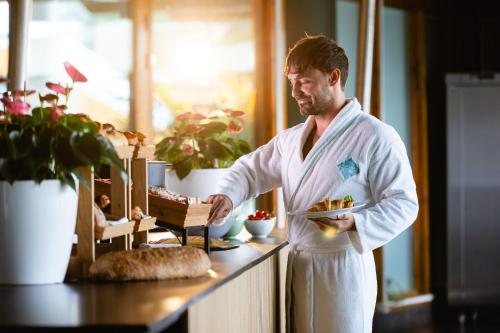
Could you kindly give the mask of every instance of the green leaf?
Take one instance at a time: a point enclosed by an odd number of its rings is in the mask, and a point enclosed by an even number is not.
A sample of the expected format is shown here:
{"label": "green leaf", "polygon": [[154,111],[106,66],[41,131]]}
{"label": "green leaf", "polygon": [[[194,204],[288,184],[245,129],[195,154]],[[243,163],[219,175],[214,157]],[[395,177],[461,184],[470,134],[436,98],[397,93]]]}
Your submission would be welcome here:
{"label": "green leaf", "polygon": [[200,137],[205,138],[216,135],[220,134],[227,130],[227,125],[225,124],[226,123],[214,121],[216,122],[211,122],[207,124],[201,125],[202,129],[199,134]]}
{"label": "green leaf", "polygon": [[82,133],[74,132],[71,135],[70,143],[74,154],[84,163],[81,165],[91,165],[98,166],[100,162],[100,143],[96,138],[95,134],[87,132]]}
{"label": "green leaf", "polygon": [[155,146],[155,154],[160,160],[164,160],[165,159],[169,149],[174,146],[175,146],[170,137],[164,139],[159,143]]}
{"label": "green leaf", "polygon": [[61,184],[61,185],[65,184],[69,185],[72,189],[76,191],[76,187],[75,180],[71,173],[67,174],[65,174],[60,178]]}
{"label": "green leaf", "polygon": [[230,149],[216,140],[212,139],[208,139],[208,149],[211,155],[216,158],[219,159],[225,159],[230,157],[232,153]]}
{"label": "green leaf", "polygon": [[96,137],[100,144],[101,159],[101,163],[109,165],[116,168],[120,173],[121,178],[125,181],[128,181],[128,176],[114,148],[111,142],[105,137],[101,135],[99,135]]}
{"label": "green leaf", "polygon": [[32,126],[36,126],[44,122],[46,122],[50,121],[50,114],[53,111],[47,108],[37,107],[32,110],[32,116],[31,123],[32,121]]}
{"label": "green leaf", "polygon": [[173,164],[173,168],[175,169],[177,175],[181,180],[183,179],[191,172],[192,168],[193,161],[191,157],[187,157],[179,162]]}
{"label": "green leaf", "polygon": [[7,148],[9,149],[9,157],[11,157],[13,159],[17,159],[17,149],[16,140],[17,142],[20,136],[20,132],[16,130],[15,130],[8,132],[8,138],[7,142],[8,144]]}
{"label": "green leaf", "polygon": [[76,131],[86,133],[91,133],[95,134],[98,132],[98,128],[96,124],[92,122],[85,121],[78,117],[68,115],[66,116],[61,118],[59,121],[60,124],[73,131]]}
{"label": "green leaf", "polygon": [[170,147],[166,153],[165,159],[161,159],[168,162],[172,162],[173,163],[178,161],[184,158],[185,154],[178,146],[173,145],[173,146]]}
{"label": "green leaf", "polygon": [[32,151],[33,143],[34,137],[33,139],[33,134],[31,131],[27,130],[28,131],[23,131],[20,136],[15,142],[16,146],[17,158],[24,158],[28,156]]}
{"label": "green leaf", "polygon": [[250,153],[252,150],[248,142],[244,140],[238,139],[237,138],[236,143],[238,147],[238,148],[243,155],[246,154]]}
{"label": "green leaf", "polygon": [[85,165],[89,160],[81,160],[79,156],[75,155],[74,150],[71,145],[71,135],[77,135],[77,133],[59,133],[57,136],[56,141],[54,145],[55,164],[56,170],[72,170],[82,165]]}

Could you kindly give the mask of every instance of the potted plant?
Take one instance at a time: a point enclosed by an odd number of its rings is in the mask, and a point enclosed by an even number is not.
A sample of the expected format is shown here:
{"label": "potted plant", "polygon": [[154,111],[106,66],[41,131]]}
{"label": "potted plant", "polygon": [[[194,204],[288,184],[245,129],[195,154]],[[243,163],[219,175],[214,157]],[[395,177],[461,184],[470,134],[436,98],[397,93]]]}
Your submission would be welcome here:
{"label": "potted plant", "polygon": [[[36,91],[29,90],[6,92],[1,99],[4,108],[0,115],[0,219],[0,284],[33,284],[56,283],[63,281],[69,260],[76,223],[79,179],[82,186],[88,186],[79,171],[83,168],[93,168],[98,171],[103,163],[120,169],[123,178],[126,179],[126,174],[110,141],[99,134],[97,124],[79,115],[65,114],[68,99],[73,87],[49,82],[45,85],[53,92],[39,97],[41,105],[32,109],[25,99]],[[86,77],[66,61],[65,68],[73,83],[87,81]]]}
{"label": "potted plant", "polygon": [[[171,170],[167,170],[165,182],[167,187],[172,190],[190,196],[198,196],[203,200],[213,192],[218,181],[223,175],[227,168],[233,164],[239,157],[250,152],[251,148],[248,142],[235,136],[244,129],[244,112],[229,109],[213,111],[206,115],[200,113],[186,112],[177,116],[172,127],[172,136],[167,137],[156,145],[156,155],[158,159],[172,164]],[[211,232],[217,238],[225,234],[230,227],[232,220],[228,219],[221,227],[213,226]]]}

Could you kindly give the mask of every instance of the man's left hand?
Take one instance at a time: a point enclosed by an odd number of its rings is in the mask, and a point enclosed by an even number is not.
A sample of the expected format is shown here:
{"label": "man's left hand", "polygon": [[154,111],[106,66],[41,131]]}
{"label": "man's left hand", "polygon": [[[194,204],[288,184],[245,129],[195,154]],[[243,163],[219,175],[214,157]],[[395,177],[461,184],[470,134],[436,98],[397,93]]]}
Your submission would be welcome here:
{"label": "man's left hand", "polygon": [[326,217],[310,219],[312,221],[317,224],[317,225],[322,231],[326,231],[330,227],[336,228],[337,232],[354,231],[356,230],[354,218],[351,212],[350,213],[342,214],[338,216],[334,219]]}

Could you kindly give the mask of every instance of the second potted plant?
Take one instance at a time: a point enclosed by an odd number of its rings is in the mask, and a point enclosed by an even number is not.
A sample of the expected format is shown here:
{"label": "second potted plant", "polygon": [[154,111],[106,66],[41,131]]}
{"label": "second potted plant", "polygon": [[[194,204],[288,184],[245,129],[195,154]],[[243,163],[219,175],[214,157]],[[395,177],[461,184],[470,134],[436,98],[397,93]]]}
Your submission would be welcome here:
{"label": "second potted plant", "polygon": [[[173,135],[162,140],[156,147],[157,158],[172,164],[171,169],[166,171],[166,177],[165,181],[167,188],[185,195],[198,196],[204,201],[214,191],[218,181],[224,174],[227,168],[233,164],[239,157],[250,152],[251,148],[247,141],[235,136],[243,130],[245,112],[227,109],[215,111],[206,115],[198,113],[186,112],[177,116],[172,128]],[[222,237],[230,228],[234,217],[229,217],[227,221],[220,226],[212,226],[211,234],[217,238]]]}

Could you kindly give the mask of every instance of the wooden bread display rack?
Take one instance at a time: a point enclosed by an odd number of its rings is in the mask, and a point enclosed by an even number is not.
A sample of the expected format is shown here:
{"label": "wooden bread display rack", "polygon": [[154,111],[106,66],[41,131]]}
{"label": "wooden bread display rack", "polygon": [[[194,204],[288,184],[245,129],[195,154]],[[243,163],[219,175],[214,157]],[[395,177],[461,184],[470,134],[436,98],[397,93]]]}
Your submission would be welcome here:
{"label": "wooden bread display rack", "polygon": [[[136,193],[141,197],[136,199],[135,203],[143,207],[147,207],[150,214],[156,217],[156,225],[162,227],[179,232],[182,236],[182,245],[187,245],[187,237],[191,231],[203,232],[205,243],[205,252],[210,253],[210,231],[207,222],[211,208],[211,204],[203,203],[184,203],[158,196],[149,192],[146,199],[142,190]],[[110,182],[102,181],[95,181],[96,194],[110,194]],[[134,190],[137,184],[136,178],[134,178]],[[133,168],[131,170],[140,170],[140,168]],[[133,159],[134,164],[139,162]],[[143,203],[147,199],[147,204]],[[146,241],[140,241],[143,243]]]}
{"label": "wooden bread display rack", "polygon": [[[115,147],[118,156],[128,176],[128,181],[124,181],[120,176],[119,171],[114,168],[110,167],[110,182],[103,192],[103,183],[95,179],[94,171],[81,170],[82,175],[87,179],[90,187],[79,186],[79,195],[76,233],[78,237],[76,247],[76,256],[71,258],[69,269],[69,276],[88,277],[88,269],[99,253],[104,248],[108,251],[128,250],[132,248],[132,238],[135,243],[148,242],[148,231],[155,227],[156,217],[139,220],[131,220],[133,206],[140,206],[144,214],[148,215],[148,182],[147,161],[154,157],[155,146],[138,146],[123,146]],[[111,213],[106,215],[107,220],[116,220],[124,217],[129,220],[128,222],[96,228],[94,218],[94,197],[100,194],[108,194],[111,199]],[[107,240],[111,239],[111,244],[98,244],[98,241]]]}

